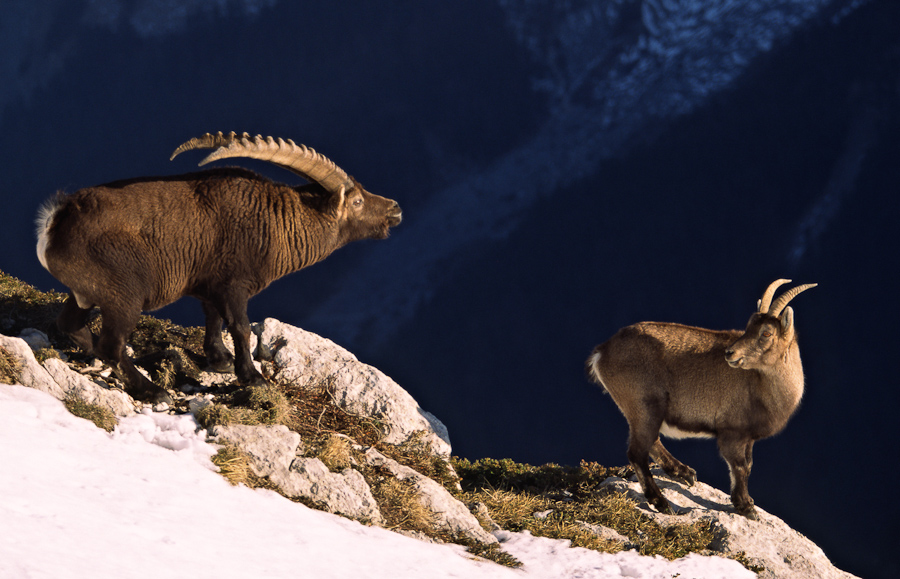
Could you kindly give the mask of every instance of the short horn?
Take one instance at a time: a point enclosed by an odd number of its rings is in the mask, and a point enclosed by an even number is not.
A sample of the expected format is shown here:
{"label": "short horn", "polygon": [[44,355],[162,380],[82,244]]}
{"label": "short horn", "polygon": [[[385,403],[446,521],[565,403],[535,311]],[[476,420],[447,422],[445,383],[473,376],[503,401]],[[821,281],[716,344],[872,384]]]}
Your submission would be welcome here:
{"label": "short horn", "polygon": [[170,159],[187,150],[218,148],[199,163],[200,166],[216,160],[235,157],[245,157],[267,161],[298,174],[311,181],[317,182],[329,192],[336,193],[343,187],[348,189],[353,185],[348,175],[331,161],[311,148],[296,144],[291,140],[276,139],[259,135],[252,137],[246,132],[239,136],[234,131],[227,134],[220,132],[214,135],[209,133],[197,138],[192,139],[179,146],[172,155]]}
{"label": "short horn", "polygon": [[786,306],[792,299],[802,292],[817,286],[818,284],[815,283],[811,284],[806,284],[795,287],[780,295],[776,301],[772,304],[771,315],[775,317],[779,317]]}
{"label": "short horn", "polygon": [[758,314],[764,314],[768,313],[774,294],[778,287],[787,283],[790,283],[791,280],[785,279],[778,279],[770,284],[765,291],[762,297],[758,302]]}

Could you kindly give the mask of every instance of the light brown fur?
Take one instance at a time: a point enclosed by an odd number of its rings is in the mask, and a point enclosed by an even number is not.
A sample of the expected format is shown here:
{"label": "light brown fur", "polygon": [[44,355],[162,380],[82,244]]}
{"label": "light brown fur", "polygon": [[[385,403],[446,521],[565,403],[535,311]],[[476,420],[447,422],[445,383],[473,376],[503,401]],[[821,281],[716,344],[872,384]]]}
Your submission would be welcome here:
{"label": "light brown fur", "polygon": [[[263,384],[264,379],[253,364],[249,350],[250,326],[246,311],[248,300],[278,278],[322,260],[346,243],[367,238],[386,238],[390,228],[400,223],[401,213],[396,202],[370,193],[349,175],[336,192],[315,182],[297,187],[277,183],[246,169],[224,168],[168,177],[139,178],[83,189],[70,195],[58,195],[42,208],[39,218],[38,254],[42,264],[72,292],[56,323],[80,348],[110,363],[135,397],[154,402],[172,401],[166,392],[143,377],[124,353],[124,344],[143,311],[157,309],[187,295],[200,299],[207,319],[204,347],[210,369],[235,372],[241,384]],[[85,325],[94,306],[100,308],[104,323],[99,337],[93,337]],[[225,348],[221,335],[224,320],[235,342],[234,358]]]}
{"label": "light brown fur", "polygon": [[716,331],[670,323],[644,322],[623,328],[607,341],[595,348],[587,363],[589,377],[605,388],[626,418],[630,429],[628,455],[648,500],[661,512],[671,513],[671,509],[649,472],[649,458],[656,460],[667,473],[693,483],[696,479],[695,471],[674,458],[662,445],[659,434],[675,434],[679,437],[715,437],[732,474],[732,500],[738,513],[751,518],[758,516],[746,488],[752,462],[752,447],[755,441],[774,435],[782,430],[798,406],[804,390],[804,379],[793,323],[793,311],[785,304],[798,292],[813,286],[804,286],[778,302],[778,311],[768,312],[774,287],[788,280],[780,280],[771,285],[759,311],[752,315],[745,330]]}

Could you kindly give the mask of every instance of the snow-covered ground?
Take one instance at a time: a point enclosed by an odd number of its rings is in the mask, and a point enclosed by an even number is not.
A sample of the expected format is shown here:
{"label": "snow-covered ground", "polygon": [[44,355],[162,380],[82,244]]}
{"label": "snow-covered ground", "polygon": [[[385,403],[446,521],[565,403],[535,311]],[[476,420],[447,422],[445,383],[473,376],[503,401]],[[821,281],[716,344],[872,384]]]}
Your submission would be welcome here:
{"label": "snow-covered ground", "polygon": [[124,420],[112,435],[68,413],[59,401],[39,391],[21,386],[0,386],[0,578],[204,577],[377,578],[538,578],[751,578],[756,576],[732,560],[694,555],[672,562],[628,552],[610,555],[568,546],[566,541],[537,538],[525,533],[498,533],[504,549],[524,563],[522,570],[512,570],[490,562],[473,560],[461,547],[430,544],[295,504],[272,492],[231,486],[217,474],[208,457],[216,450],[204,441],[191,416],[137,415]]}

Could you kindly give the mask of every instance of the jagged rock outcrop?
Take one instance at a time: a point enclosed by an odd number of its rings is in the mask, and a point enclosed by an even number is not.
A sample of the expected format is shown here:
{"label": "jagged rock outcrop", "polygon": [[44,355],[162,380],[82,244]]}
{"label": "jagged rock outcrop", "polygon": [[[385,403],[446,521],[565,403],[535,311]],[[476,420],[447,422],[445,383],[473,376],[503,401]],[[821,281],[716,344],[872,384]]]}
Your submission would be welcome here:
{"label": "jagged rock outcrop", "polygon": [[122,390],[112,389],[101,385],[81,374],[73,371],[64,361],[58,358],[50,358],[45,361],[43,366],[53,379],[62,389],[67,394],[72,394],[80,397],[86,402],[107,408],[117,416],[127,416],[135,412],[135,404],[132,398]]}
{"label": "jagged rock outcrop", "polygon": [[803,535],[790,527],[780,519],[758,507],[759,521],[752,521],[735,513],[727,494],[700,481],[688,487],[667,477],[661,470],[654,469],[653,473],[665,497],[681,513],[676,515],[663,515],[652,509],[642,493],[638,481],[613,477],[607,479],[602,485],[614,492],[621,492],[638,502],[638,506],[661,525],[689,524],[699,520],[711,520],[718,539],[709,546],[712,551],[731,556],[741,555],[752,564],[765,568],[759,575],[760,579],[851,579],[856,577],[834,567],[820,548]]}
{"label": "jagged rock outcrop", "polygon": [[328,339],[270,318],[254,326],[260,349],[267,351],[278,370],[279,378],[307,387],[325,384],[332,388],[336,403],[349,412],[379,419],[386,427],[384,442],[390,444],[401,444],[415,434],[424,435],[421,441],[429,444],[434,452],[442,456],[449,456],[451,447],[446,427],[432,414],[422,409],[408,393],[378,369],[361,362],[351,353]]}
{"label": "jagged rock outcrop", "polygon": [[[414,490],[417,501],[431,514],[435,535],[448,535],[490,545],[498,540],[482,528],[478,518],[439,483],[374,449],[347,441],[353,452],[348,469],[330,463],[335,473],[306,446],[300,435],[281,425],[258,426],[232,425],[214,427],[209,434],[210,441],[235,445],[250,457],[250,467],[257,476],[266,478],[288,497],[296,497],[325,510],[370,524],[384,524],[385,518],[374,495],[374,477],[393,477]],[[451,451],[445,426],[431,414],[421,409],[412,397],[388,377],[329,340],[269,318],[254,328],[259,350],[277,380],[311,388],[327,384],[334,402],[349,412],[377,419],[384,427],[386,444],[400,444],[412,440],[424,443],[434,457],[446,459]],[[739,557],[764,569],[759,577],[844,579],[854,577],[833,567],[819,547],[772,515],[759,508],[760,521],[751,521],[734,513],[728,495],[700,482],[688,488],[658,472],[654,473],[668,501],[683,512],[679,515],[661,515],[648,505],[637,482],[613,477],[602,483],[610,492],[623,493],[636,500],[640,508],[661,525],[688,524],[700,519],[711,521],[718,538],[710,546],[710,552]],[[64,360],[51,357],[39,364],[31,350],[48,347],[40,334],[30,333],[32,348],[24,340],[0,335],[0,346],[19,359],[19,383],[63,399],[72,394],[112,410],[118,416],[134,416],[136,404],[126,394],[102,381],[107,374],[98,364],[75,372]],[[233,381],[233,376],[218,375],[186,400],[192,413],[213,402],[221,381]],[[584,527],[607,540],[622,543],[624,548],[632,548],[627,538],[609,529],[584,523]],[[482,511],[479,518],[489,522],[491,517]]]}
{"label": "jagged rock outcrop", "polygon": [[369,448],[365,453],[366,464],[387,471],[399,480],[409,483],[416,489],[419,502],[435,516],[435,522],[438,531],[455,536],[463,536],[480,543],[492,544],[498,542],[495,537],[483,529],[476,518],[463,503],[455,498],[441,485],[411,468],[401,465],[396,461],[385,456],[374,448]]}
{"label": "jagged rock outcrop", "polygon": [[[17,356],[21,363],[20,384],[38,389],[63,401],[68,395],[75,395],[90,403],[109,409],[117,416],[127,416],[135,413],[135,403],[124,391],[108,388],[71,369],[68,364],[58,358],[48,358],[42,365],[35,359],[32,349],[24,339],[0,335],[0,346]],[[41,341],[34,342],[41,348],[46,347]]]}
{"label": "jagged rock outcrop", "polygon": [[230,425],[214,427],[211,434],[215,440],[235,445],[250,457],[250,467],[257,476],[269,478],[288,497],[305,499],[329,512],[380,525],[383,520],[375,500],[362,474],[348,467],[339,473],[332,473],[318,458],[302,457],[301,436],[281,425],[267,426]]}
{"label": "jagged rock outcrop", "polygon": [[326,510],[368,523],[383,524],[383,518],[368,483],[360,472],[351,468],[345,468],[339,473],[332,473],[320,459],[298,457],[292,463],[287,473],[277,473],[269,478],[289,496],[304,496],[316,504],[326,505]]}

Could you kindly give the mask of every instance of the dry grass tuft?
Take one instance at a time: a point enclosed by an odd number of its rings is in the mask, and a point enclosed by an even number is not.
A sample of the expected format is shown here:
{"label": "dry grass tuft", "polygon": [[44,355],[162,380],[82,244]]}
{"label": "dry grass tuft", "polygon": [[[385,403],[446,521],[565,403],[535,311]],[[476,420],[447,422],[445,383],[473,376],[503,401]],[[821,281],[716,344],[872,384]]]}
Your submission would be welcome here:
{"label": "dry grass tuft", "polygon": [[326,436],[317,446],[314,454],[333,472],[340,472],[352,466],[354,461],[351,451],[352,441],[345,436],[335,434],[331,434]]}
{"label": "dry grass tuft", "polygon": [[302,387],[289,383],[281,384],[282,390],[292,408],[291,419],[286,425],[306,440],[317,440],[327,435],[336,433],[345,435],[364,446],[377,446],[384,436],[384,432],[381,423],[375,419],[351,413],[340,407],[334,400],[334,386],[328,379],[319,385],[310,387]]}
{"label": "dry grass tuft", "polygon": [[229,425],[233,424],[252,425],[289,424],[292,419],[293,409],[284,394],[275,386],[268,384],[261,386],[251,386],[220,397],[221,402],[210,404],[196,412],[195,417],[200,425],[207,429],[217,425]]}
{"label": "dry grass tuft", "polygon": [[247,454],[242,451],[236,445],[226,445],[215,454],[210,460],[219,468],[219,473],[233,485],[244,484],[248,486],[249,477],[251,473],[250,466],[250,460]]}
{"label": "dry grass tuft", "polygon": [[418,492],[412,484],[398,479],[389,474],[370,473],[366,478],[384,519],[386,528],[395,530],[400,529],[420,532],[432,537],[436,537],[435,529],[436,515],[419,501]]}
{"label": "dry grass tuft", "polygon": [[98,427],[107,431],[112,432],[117,424],[117,420],[114,414],[110,409],[94,404],[87,402],[78,395],[69,393],[63,401],[66,408],[74,415],[91,421]]}
{"label": "dry grass tuft", "polygon": [[280,489],[272,482],[255,474],[250,466],[250,459],[248,455],[235,445],[228,444],[221,448],[210,460],[219,468],[220,474],[233,485],[242,484],[250,488],[263,488],[281,493]]}
{"label": "dry grass tuft", "polygon": [[19,381],[21,373],[21,362],[16,356],[4,348],[0,347],[0,383],[15,384]]}
{"label": "dry grass tuft", "polygon": [[495,522],[503,528],[514,531],[529,530],[533,535],[570,540],[573,545],[605,552],[617,552],[624,548],[622,543],[601,538],[587,527],[584,523],[612,528],[623,535],[644,555],[660,555],[669,559],[674,559],[706,549],[716,536],[709,521],[663,527],[638,509],[635,502],[620,494],[611,493],[599,486],[606,477],[627,474],[624,469],[610,469],[594,463],[583,462],[577,467],[566,467],[550,464],[536,467],[507,460],[485,459],[473,462],[457,458],[454,465],[461,477],[464,491],[460,498],[466,502],[483,502]]}
{"label": "dry grass tuft", "polygon": [[60,352],[54,348],[50,347],[48,348],[42,348],[34,351],[34,355],[37,362],[42,365],[44,361],[53,358],[60,358]]}

